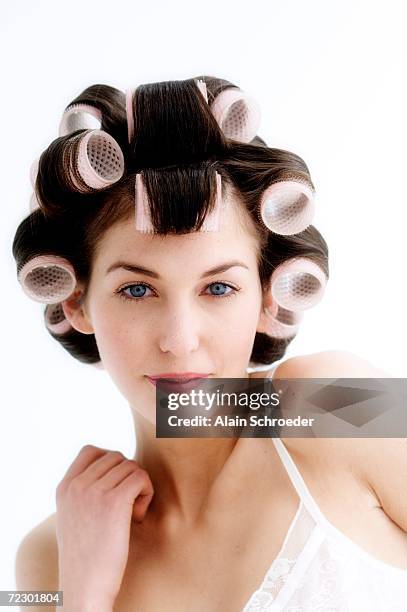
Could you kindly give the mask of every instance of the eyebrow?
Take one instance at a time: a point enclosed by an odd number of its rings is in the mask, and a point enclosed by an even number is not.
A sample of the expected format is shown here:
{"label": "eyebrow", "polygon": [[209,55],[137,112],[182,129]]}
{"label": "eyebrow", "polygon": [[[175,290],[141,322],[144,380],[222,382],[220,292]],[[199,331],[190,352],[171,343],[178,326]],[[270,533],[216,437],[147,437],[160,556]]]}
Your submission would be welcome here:
{"label": "eyebrow", "polygon": [[[118,269],[124,269],[133,272],[146,275],[156,279],[160,279],[160,275],[156,272],[147,269],[127,262],[122,261],[118,261],[111,265],[106,271],[106,275]],[[200,278],[202,279],[209,276],[225,271],[231,268],[236,266],[243,267],[249,270],[248,266],[242,262],[234,260],[235,261],[226,262],[207,271],[202,274]]]}

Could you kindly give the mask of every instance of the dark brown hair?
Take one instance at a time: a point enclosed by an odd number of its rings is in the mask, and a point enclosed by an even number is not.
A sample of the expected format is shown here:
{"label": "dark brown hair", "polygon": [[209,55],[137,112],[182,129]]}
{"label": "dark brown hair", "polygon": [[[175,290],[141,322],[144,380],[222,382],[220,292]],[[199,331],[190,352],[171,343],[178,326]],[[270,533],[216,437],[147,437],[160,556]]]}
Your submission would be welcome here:
{"label": "dark brown hair", "polygon": [[[78,280],[88,284],[95,255],[102,235],[115,223],[131,217],[134,213],[134,182],[136,173],[142,171],[150,205],[150,213],[155,231],[162,234],[174,233],[181,234],[198,230],[214,205],[216,190],[215,171],[221,175],[223,192],[228,185],[251,217],[259,242],[259,274],[263,290],[268,290],[271,272],[283,261],[294,256],[305,256],[318,264],[328,278],[328,247],[322,236],[312,225],[296,235],[283,236],[272,233],[261,223],[256,212],[262,193],[270,183],[279,179],[293,177],[305,182],[314,189],[307,166],[300,156],[288,151],[269,147],[258,135],[248,144],[225,137],[210,109],[211,103],[223,89],[237,86],[225,80],[205,75],[179,81],[168,81],[139,85],[135,91],[133,106],[135,120],[133,141],[128,143],[126,114],[124,93],[108,85],[94,85],[87,88],[67,106],[82,103],[96,107],[102,112],[101,128],[112,136],[121,147],[125,162],[125,173],[117,183],[101,191],[91,190],[88,194],[67,190],[67,174],[60,148],[72,134],[55,139],[40,157],[35,192],[40,206],[21,222],[17,229],[12,248],[18,271],[35,254],[55,254],[68,259],[73,266]],[[72,356],[85,363],[97,363],[100,359],[95,337],[72,330],[60,336],[50,332]],[[249,365],[270,363],[283,357],[287,346],[293,338],[279,339],[260,333],[256,333]],[[207,104],[196,86],[196,79],[205,80],[208,94]]]}

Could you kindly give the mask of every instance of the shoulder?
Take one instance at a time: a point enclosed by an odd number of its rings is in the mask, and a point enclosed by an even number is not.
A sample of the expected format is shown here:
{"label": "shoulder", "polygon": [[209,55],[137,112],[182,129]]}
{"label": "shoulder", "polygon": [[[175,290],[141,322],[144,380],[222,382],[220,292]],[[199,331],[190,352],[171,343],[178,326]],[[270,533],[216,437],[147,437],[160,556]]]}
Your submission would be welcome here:
{"label": "shoulder", "polygon": [[[329,455],[336,464],[336,468],[349,470],[376,497],[378,506],[403,530],[407,532],[407,438],[387,438],[339,438],[288,439],[284,440],[289,449],[301,457],[317,461]],[[306,355],[296,356],[283,361],[276,369],[273,378],[330,377],[363,377],[391,378],[393,375],[375,366],[363,358],[349,351],[339,350],[332,350]],[[267,372],[257,374],[267,375]]]}
{"label": "shoulder", "polygon": [[295,356],[284,361],[276,368],[274,376],[298,378],[340,377],[392,377],[391,374],[375,366],[367,360],[350,351],[342,350],[328,350],[310,354]]}
{"label": "shoulder", "polygon": [[250,378],[269,377],[272,373],[274,378],[289,378],[350,377],[393,377],[390,373],[376,367],[368,361],[352,352],[344,350],[328,350],[310,354],[294,356],[283,361],[275,368],[250,373]]}
{"label": "shoulder", "polygon": [[[15,558],[15,572],[16,586],[17,590],[58,590],[58,551],[55,526],[56,522],[56,513],[50,515],[26,534],[21,541],[18,547]],[[33,612],[38,608],[33,607]]]}

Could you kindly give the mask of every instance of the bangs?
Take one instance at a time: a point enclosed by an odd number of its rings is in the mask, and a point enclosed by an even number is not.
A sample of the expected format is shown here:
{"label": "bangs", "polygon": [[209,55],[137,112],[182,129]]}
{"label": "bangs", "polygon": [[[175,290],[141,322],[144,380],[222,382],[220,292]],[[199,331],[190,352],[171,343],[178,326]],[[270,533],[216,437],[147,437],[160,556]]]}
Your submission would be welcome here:
{"label": "bangs", "polygon": [[[194,232],[200,229],[208,214],[212,212],[216,203],[217,188],[216,177],[216,167],[210,163],[201,163],[196,165],[180,166],[158,170],[150,169],[143,170],[142,176],[148,199],[151,222],[155,232],[159,234],[166,234],[171,233],[180,234]],[[225,187],[224,180],[222,180],[222,199],[225,195]]]}
{"label": "bangs", "polygon": [[[218,166],[212,162],[202,162],[194,165],[170,167],[155,169],[150,168],[144,169],[140,172],[148,202],[148,212],[155,233],[163,235],[170,234],[183,234],[199,231],[206,218],[214,209],[216,204],[217,188],[216,173],[220,174]],[[99,234],[117,222],[135,218],[136,208],[136,198],[135,193],[136,173],[132,173],[123,180],[120,185],[112,189],[106,194],[98,215],[94,218],[93,227],[87,229],[93,234],[95,230]],[[221,198],[225,199],[227,192],[227,185],[232,184],[224,172],[221,176]]]}

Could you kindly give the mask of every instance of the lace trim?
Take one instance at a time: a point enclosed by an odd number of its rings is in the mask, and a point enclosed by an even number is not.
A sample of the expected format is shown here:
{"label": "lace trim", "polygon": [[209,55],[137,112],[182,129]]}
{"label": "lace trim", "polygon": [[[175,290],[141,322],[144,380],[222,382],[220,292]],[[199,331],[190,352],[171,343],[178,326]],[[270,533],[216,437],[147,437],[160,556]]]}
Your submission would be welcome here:
{"label": "lace trim", "polygon": [[246,607],[244,609],[245,612],[259,612],[264,610],[268,610],[270,605],[274,602],[276,597],[286,582],[292,567],[296,564],[296,559],[282,557],[276,559],[272,566],[266,575],[262,585],[258,590],[254,592]]}
{"label": "lace trim", "polygon": [[297,559],[285,557],[278,558],[270,569],[260,589],[255,592],[243,612],[348,612],[356,594],[357,603],[361,599],[366,602],[367,609],[377,612],[404,612],[407,608],[407,583],[394,576],[395,580],[378,570],[376,572],[369,568],[369,572],[365,575],[363,564],[356,556],[349,555],[349,551],[338,546],[334,537],[326,536],[316,550],[309,563],[302,556],[302,552]]}

